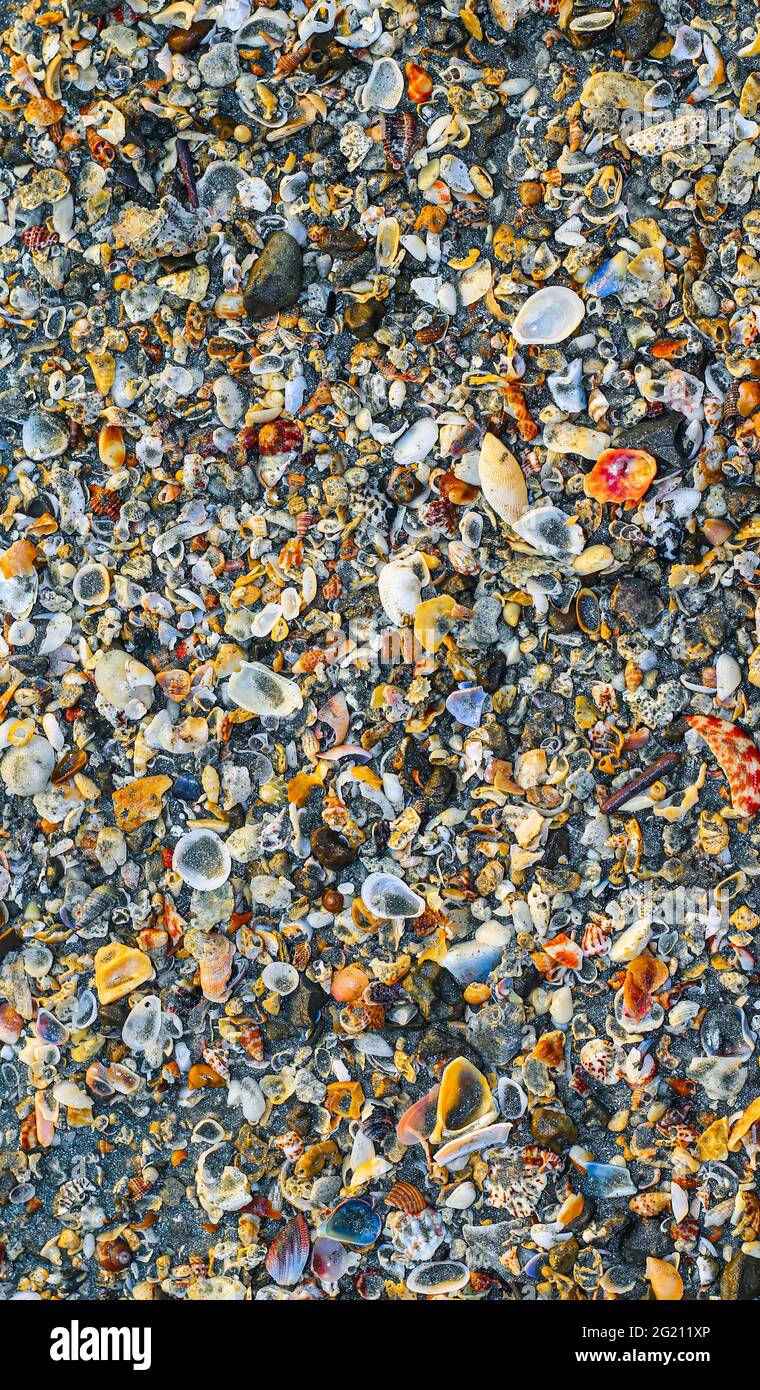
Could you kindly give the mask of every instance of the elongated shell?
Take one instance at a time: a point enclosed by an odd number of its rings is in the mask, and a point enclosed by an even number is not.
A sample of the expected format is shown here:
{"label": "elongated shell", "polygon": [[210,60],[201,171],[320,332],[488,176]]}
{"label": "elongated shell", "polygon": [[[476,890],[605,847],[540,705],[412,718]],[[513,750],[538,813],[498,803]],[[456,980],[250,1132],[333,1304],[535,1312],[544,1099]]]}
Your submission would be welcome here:
{"label": "elongated shell", "polygon": [[513,455],[495,435],[486,432],[482,442],[479,464],[479,479],[482,493],[500,519],[512,525],[523,515],[528,505],[527,485],[519,464]]}
{"label": "elongated shell", "polygon": [[578,295],[567,287],[549,286],[531,295],[519,312],[512,327],[512,334],[518,343],[525,344],[551,345],[561,342],[567,338],[578,328],[585,314],[585,305]]}

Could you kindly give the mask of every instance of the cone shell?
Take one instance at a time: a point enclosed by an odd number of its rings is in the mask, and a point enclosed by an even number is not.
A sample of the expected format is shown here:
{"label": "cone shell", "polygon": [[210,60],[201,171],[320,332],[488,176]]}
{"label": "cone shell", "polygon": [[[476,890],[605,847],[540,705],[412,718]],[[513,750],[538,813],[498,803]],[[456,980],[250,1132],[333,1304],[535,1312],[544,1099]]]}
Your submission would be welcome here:
{"label": "cone shell", "polygon": [[479,464],[479,479],[482,493],[499,518],[511,525],[520,519],[528,505],[527,485],[521,468],[514,456],[494,434],[486,433],[482,442]]}

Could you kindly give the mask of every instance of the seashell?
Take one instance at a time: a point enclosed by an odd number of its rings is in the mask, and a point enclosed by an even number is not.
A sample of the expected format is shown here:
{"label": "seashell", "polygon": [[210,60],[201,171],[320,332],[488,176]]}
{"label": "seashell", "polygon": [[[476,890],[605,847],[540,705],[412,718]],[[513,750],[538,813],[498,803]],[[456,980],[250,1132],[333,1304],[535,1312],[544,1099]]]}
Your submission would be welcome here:
{"label": "seashell", "polygon": [[431,417],[422,417],[401,435],[394,445],[393,458],[397,464],[409,467],[423,462],[435,447],[438,441],[438,428],[436,423]]}
{"label": "seashell", "polygon": [[527,484],[521,468],[514,456],[494,434],[486,433],[482,441],[478,465],[480,486],[484,497],[499,518],[513,526],[518,522],[528,506]]}
{"label": "seashell", "polygon": [[708,126],[707,114],[695,106],[687,114],[668,121],[649,125],[624,135],[625,143],[633,154],[654,158],[683,147],[701,139],[706,135]]}
{"label": "seashell", "polygon": [[420,601],[421,589],[431,581],[427,565],[422,555],[416,554],[407,558],[392,561],[381,568],[378,579],[378,594],[385,614],[394,625],[400,625],[406,617],[413,617]]}
{"label": "seashell", "polygon": [[104,565],[97,563],[91,563],[83,566],[77,571],[72,584],[72,591],[75,599],[85,607],[91,608],[101,605],[107,600],[110,590],[110,574]]}
{"label": "seashell", "polygon": [[153,688],[156,682],[154,674],[146,667],[121,649],[112,648],[99,654],[94,670],[95,685],[105,701],[114,708],[125,713],[128,718],[140,719],[153,702]]}
{"label": "seashell", "polygon": [[502,949],[473,939],[473,941],[458,943],[451,947],[442,961],[443,968],[447,969],[463,987],[473,983],[484,981],[501,960]]}
{"label": "seashell", "polygon": [[493,268],[489,260],[479,259],[475,265],[465,270],[461,277],[459,284],[459,296],[462,304],[467,307],[477,302],[485,296],[491,288]]}
{"label": "seashell", "polygon": [[204,828],[188,832],[178,840],[172,855],[172,868],[191,888],[204,892],[211,892],[223,885],[229,877],[231,870],[231,857],[227,846],[215,832]]}
{"label": "seashell", "polygon": [[577,623],[581,631],[594,638],[599,638],[601,627],[601,611],[598,596],[591,590],[584,588],[577,594],[575,602]]}
{"label": "seashell", "polygon": [[124,440],[123,432],[120,427],[113,425],[103,425],[98,436],[98,452],[101,463],[113,471],[117,471],[123,467],[126,459],[126,446]]}
{"label": "seashell", "polygon": [[384,57],[376,60],[373,64],[366,83],[356,94],[357,100],[365,112],[373,108],[391,113],[399,104],[404,94],[404,78],[401,70],[393,58]]}
{"label": "seashell", "polygon": [[319,1236],[312,1247],[311,1270],[321,1283],[328,1285],[336,1285],[350,1267],[353,1258],[341,1243],[330,1238]]}
{"label": "seashell", "polygon": [[366,1250],[374,1245],[382,1230],[382,1220],[367,1202],[359,1198],[349,1198],[336,1207],[321,1227],[320,1235],[338,1240],[343,1244]]}
{"label": "seashell", "polygon": [[716,716],[686,715],[686,721],[707,744],[717,761],[728,781],[732,808],[741,816],[752,817],[760,808],[760,752],[752,739],[739,725],[730,723]]}
{"label": "seashell", "polygon": [[465,1287],[470,1282],[470,1272],[468,1266],[461,1261],[455,1260],[444,1260],[416,1265],[407,1277],[406,1286],[410,1292],[429,1296],[453,1293]]}
{"label": "seashell", "polygon": [[608,1039],[594,1038],[584,1044],[580,1050],[579,1058],[580,1064],[589,1075],[603,1085],[615,1085],[619,1077],[619,1069],[617,1064],[615,1047]]}
{"label": "seashell", "polygon": [[574,291],[562,286],[551,286],[540,290],[531,296],[521,308],[512,326],[512,334],[517,342],[524,345],[551,345],[564,341],[576,330],[582,321],[585,313],[584,303]]}
{"label": "seashell", "polygon": [[419,1143],[427,1148],[427,1142],[432,1133],[436,1123],[438,1097],[441,1088],[437,1084],[434,1088],[404,1111],[397,1123],[396,1130],[397,1137],[400,1143],[408,1146]]}
{"label": "seashell", "polygon": [[602,502],[613,502],[638,501],[647,491],[656,475],[657,465],[655,458],[645,451],[611,448],[600,453],[593,468],[583,481],[586,495]]}
{"label": "seashell", "polygon": [[139,778],[114,791],[112,797],[115,817],[118,828],[126,834],[133,832],[144,824],[156,820],[161,813],[164,795],[172,785],[172,779],[164,774]]}
{"label": "seashell", "polygon": [[408,61],[405,66],[405,72],[407,80],[407,92],[409,100],[416,105],[423,104],[430,100],[433,89],[433,83],[428,73],[414,62]]}
{"label": "seashell", "polygon": [[101,1005],[109,1004],[125,996],[153,977],[154,972],[151,960],[145,953],[135,948],[113,942],[99,948],[94,956],[95,984]]}
{"label": "seashell", "polygon": [[25,740],[20,746],[10,748],[0,763],[0,774],[9,794],[21,797],[29,797],[37,795],[47,787],[56,763],[55,750],[46,738],[35,735]]}
{"label": "seashell", "polygon": [[303,707],[303,699],[298,684],[276,673],[260,663],[243,662],[230,678],[227,687],[229,697],[237,706],[261,717],[283,718],[288,717]]}
{"label": "seashell", "polygon": [[586,408],[586,394],[581,384],[583,365],[583,359],[579,357],[568,363],[563,370],[549,374],[546,380],[548,389],[556,405],[568,414],[578,414]]}
{"label": "seashell", "polygon": [[514,531],[537,551],[541,554],[569,560],[575,555],[580,554],[585,544],[585,538],[581,529],[577,524],[571,523],[566,513],[552,506],[533,507],[512,524]]}
{"label": "seashell", "polygon": [[419,917],[425,909],[425,900],[394,875],[381,872],[369,874],[362,885],[361,898],[368,911],[375,917],[383,919],[389,918],[406,919]]}
{"label": "seashell", "polygon": [[471,1062],[460,1056],[448,1064],[443,1074],[437,1101],[436,1123],[431,1135],[432,1142],[458,1137],[474,1128],[482,1128],[490,1124],[499,1114],[486,1079]]}
{"label": "seashell", "polygon": [[381,220],[377,233],[375,254],[378,268],[382,270],[390,270],[395,264],[398,254],[400,242],[400,226],[396,217],[386,217]]}
{"label": "seashell", "polygon": [[545,426],[543,441],[547,448],[561,454],[574,454],[583,458],[596,461],[602,452],[609,448],[610,436],[602,432],[583,427],[567,422],[560,422]]}
{"label": "seashell", "polygon": [[684,1290],[683,1281],[677,1269],[667,1261],[649,1256],[646,1262],[646,1276],[650,1283],[656,1301],[678,1301],[683,1298]]}
{"label": "seashell", "polygon": [[310,1247],[309,1229],[305,1217],[300,1213],[288,1220],[272,1241],[265,1259],[265,1267],[271,1278],[280,1286],[287,1287],[297,1284],[307,1264]]}
{"label": "seashell", "polygon": [[388,114],[383,120],[383,147],[389,164],[394,170],[399,171],[406,168],[415,154],[424,144],[424,129],[415,113],[405,112]]}
{"label": "seashell", "polygon": [[201,958],[199,962],[199,970],[201,986],[205,998],[213,1002],[223,1002],[231,975],[235,949],[231,941],[217,932],[213,932],[204,939]]}
{"label": "seashell", "polygon": [[426,1198],[417,1186],[407,1181],[398,1181],[391,1188],[384,1199],[386,1206],[411,1214],[420,1214],[429,1204]]}
{"label": "seashell", "polygon": [[458,1136],[450,1140],[435,1152],[434,1159],[437,1166],[447,1168],[451,1171],[458,1171],[465,1167],[471,1155],[487,1148],[503,1146],[508,1138],[512,1127],[510,1123],[498,1122]]}
{"label": "seashell", "polygon": [[741,669],[734,657],[727,653],[721,653],[715,662],[716,682],[716,695],[719,702],[726,702],[736,689],[740,686],[742,679]]}

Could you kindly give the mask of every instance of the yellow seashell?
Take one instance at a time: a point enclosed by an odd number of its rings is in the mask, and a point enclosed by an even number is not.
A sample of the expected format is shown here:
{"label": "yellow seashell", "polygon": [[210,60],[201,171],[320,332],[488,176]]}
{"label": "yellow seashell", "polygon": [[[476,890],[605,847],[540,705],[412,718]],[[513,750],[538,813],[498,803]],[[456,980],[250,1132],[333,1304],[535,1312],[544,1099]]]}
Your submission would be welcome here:
{"label": "yellow seashell", "polygon": [[94,352],[86,354],[86,359],[91,370],[98,392],[105,397],[110,391],[115,378],[115,359],[111,353],[105,350],[98,353]]}
{"label": "yellow seashell", "polygon": [[414,637],[427,652],[436,653],[454,624],[453,613],[458,606],[450,595],[442,595],[433,599],[427,600],[417,605],[414,620]]}
{"label": "yellow seashell", "polygon": [[494,434],[486,433],[482,442],[479,464],[479,480],[483,495],[499,518],[511,525],[518,521],[528,507],[528,496],[525,478],[518,462],[502,442]]}
{"label": "yellow seashell", "polygon": [[684,1291],[684,1286],[680,1275],[674,1266],[665,1261],[652,1257],[648,1257],[646,1265],[646,1275],[650,1282],[656,1301],[678,1301],[682,1299]]}
{"label": "yellow seashell", "polygon": [[130,833],[149,821],[157,819],[161,812],[164,795],[172,784],[172,779],[165,775],[155,775],[141,778],[131,782],[113,792],[112,799],[117,826],[125,833]]}
{"label": "yellow seashell", "polygon": [[116,943],[110,943],[99,948],[94,957],[96,987],[100,1003],[105,1005],[123,997],[154,976],[153,966],[148,956],[140,950]]}
{"label": "yellow seashell", "polygon": [[435,1143],[457,1136],[472,1128],[479,1128],[488,1124],[497,1116],[497,1110],[486,1079],[475,1066],[463,1057],[458,1057],[448,1064],[443,1074],[437,1103],[436,1124],[430,1139]]}

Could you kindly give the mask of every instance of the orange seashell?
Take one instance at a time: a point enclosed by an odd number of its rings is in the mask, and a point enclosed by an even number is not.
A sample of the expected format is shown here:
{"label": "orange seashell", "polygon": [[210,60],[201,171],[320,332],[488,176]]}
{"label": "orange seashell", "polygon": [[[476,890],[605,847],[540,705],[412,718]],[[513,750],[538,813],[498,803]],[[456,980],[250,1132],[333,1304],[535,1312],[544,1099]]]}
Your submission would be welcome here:
{"label": "orange seashell", "polygon": [[410,1215],[420,1215],[430,1204],[417,1186],[407,1181],[399,1181],[394,1184],[384,1199],[386,1205],[390,1207],[404,1212]]}
{"label": "orange seashell", "polygon": [[630,1210],[639,1216],[648,1217],[654,1217],[671,1208],[671,1198],[669,1192],[659,1191],[651,1191],[637,1194],[629,1203]]}
{"label": "orange seashell", "polygon": [[137,779],[114,791],[112,795],[112,799],[117,826],[125,833],[130,833],[144,824],[157,819],[161,812],[164,795],[172,784],[172,779],[165,775],[154,775]]}
{"label": "orange seashell", "polygon": [[552,962],[576,970],[580,969],[583,959],[583,953],[580,946],[565,933],[561,933],[544,944],[543,950]]}
{"label": "orange seashell", "polygon": [[407,87],[409,100],[415,104],[421,104],[429,101],[433,90],[433,83],[428,73],[416,64],[410,61],[404,66],[407,79]]}
{"label": "orange seashell", "polygon": [[195,1064],[190,1068],[187,1079],[190,1090],[209,1088],[220,1088],[226,1086],[226,1080],[211,1066],[205,1062]]}
{"label": "orange seashell", "polygon": [[654,993],[663,987],[669,978],[669,972],[665,963],[646,953],[631,960],[627,967],[624,985],[624,1004],[627,1013],[637,1020],[643,1020],[651,1010]]}
{"label": "orange seashell", "polygon": [[684,1289],[683,1280],[675,1267],[666,1261],[649,1256],[646,1263],[646,1275],[650,1282],[656,1301],[680,1301],[683,1297]]}
{"label": "orange seashell", "polygon": [[645,494],[657,474],[657,463],[652,455],[643,450],[607,449],[600,454],[593,468],[584,481],[585,494],[602,502],[622,503],[628,501],[637,501]]}
{"label": "orange seashell", "polygon": [[545,1063],[551,1068],[555,1068],[564,1064],[565,1050],[565,1034],[560,1030],[555,1030],[541,1035],[538,1040],[533,1050],[533,1057]]}
{"label": "orange seashell", "polygon": [[232,942],[218,932],[212,932],[206,939],[203,946],[203,955],[200,962],[200,981],[204,996],[212,1002],[222,1002],[232,970],[232,964],[235,952]]}
{"label": "orange seashell", "polygon": [[337,1002],[348,1003],[356,999],[362,994],[369,984],[369,978],[359,966],[351,965],[339,971],[334,975],[331,985],[331,995]]}
{"label": "orange seashell", "polygon": [[104,425],[99,432],[98,441],[98,449],[100,460],[105,466],[113,470],[117,470],[123,467],[126,457],[126,448],[123,433],[120,427],[112,425]]}
{"label": "orange seashell", "polygon": [[32,573],[36,556],[36,547],[27,540],[23,539],[15,542],[0,556],[0,571],[5,579],[9,579]]}
{"label": "orange seashell", "polygon": [[103,167],[108,168],[113,164],[115,157],[115,148],[101,136],[97,132],[93,127],[88,127],[86,133],[87,146],[94,160]]}
{"label": "orange seashell", "polygon": [[737,395],[737,409],[742,418],[747,418],[760,407],[760,380],[752,379],[743,381],[739,385]]}
{"label": "orange seashell", "polygon": [[445,500],[455,505],[465,505],[475,501],[479,494],[480,490],[477,486],[468,483],[457,477],[452,471],[440,475],[437,480],[437,487],[440,494]]}
{"label": "orange seashell", "polygon": [[345,1119],[359,1119],[364,1101],[364,1095],[360,1082],[336,1082],[328,1085],[326,1089],[327,1093],[324,1102],[325,1107],[330,1113]]}
{"label": "orange seashell", "polygon": [[258,443],[259,453],[264,456],[270,456],[283,453],[301,452],[303,448],[303,436],[300,426],[296,421],[280,418],[261,426],[258,436]]}
{"label": "orange seashell", "polygon": [[728,781],[732,808],[742,816],[751,817],[760,810],[760,753],[754,741],[739,725],[728,722],[717,716],[687,715],[686,721],[705,741]]}
{"label": "orange seashell", "polygon": [[180,703],[186,699],[189,694],[192,684],[192,679],[189,673],[179,668],[172,668],[157,674],[157,682],[168,698],[176,703]]}

